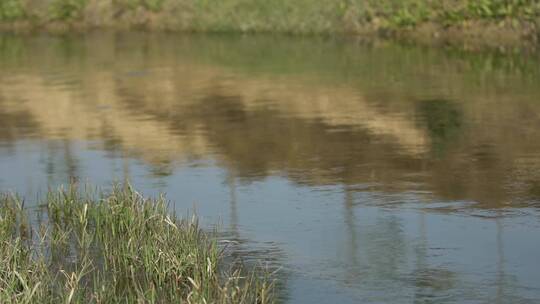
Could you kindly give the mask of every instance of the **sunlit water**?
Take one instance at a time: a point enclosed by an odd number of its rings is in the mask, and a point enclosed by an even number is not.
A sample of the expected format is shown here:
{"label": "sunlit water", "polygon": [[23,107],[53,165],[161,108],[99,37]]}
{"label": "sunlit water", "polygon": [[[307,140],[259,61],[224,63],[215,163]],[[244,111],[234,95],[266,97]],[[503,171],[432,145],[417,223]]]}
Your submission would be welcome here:
{"label": "sunlit water", "polygon": [[129,181],[148,196],[165,191],[179,215],[196,210],[207,227],[219,224],[236,257],[279,268],[280,298],[289,303],[540,303],[540,57],[536,54],[469,53],[335,39],[262,36],[196,36],[95,33],[84,37],[0,36],[0,190],[19,192],[32,204],[40,192],[74,180],[106,187],[115,181]]}

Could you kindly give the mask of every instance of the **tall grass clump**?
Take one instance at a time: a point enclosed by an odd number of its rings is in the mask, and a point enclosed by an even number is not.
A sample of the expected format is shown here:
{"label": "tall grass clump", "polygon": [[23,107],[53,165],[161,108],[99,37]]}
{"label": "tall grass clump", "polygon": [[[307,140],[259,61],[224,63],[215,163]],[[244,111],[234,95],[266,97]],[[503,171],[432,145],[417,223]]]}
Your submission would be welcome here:
{"label": "tall grass clump", "polygon": [[22,199],[12,195],[1,195],[0,204],[0,303],[273,303],[273,285],[261,271],[243,271],[238,267],[223,265],[221,251],[215,240],[199,228],[196,219],[182,220],[168,213],[165,198],[147,199],[129,187],[124,188],[116,187],[108,194],[94,195],[71,188],[48,193],[43,207],[31,212],[25,209]]}

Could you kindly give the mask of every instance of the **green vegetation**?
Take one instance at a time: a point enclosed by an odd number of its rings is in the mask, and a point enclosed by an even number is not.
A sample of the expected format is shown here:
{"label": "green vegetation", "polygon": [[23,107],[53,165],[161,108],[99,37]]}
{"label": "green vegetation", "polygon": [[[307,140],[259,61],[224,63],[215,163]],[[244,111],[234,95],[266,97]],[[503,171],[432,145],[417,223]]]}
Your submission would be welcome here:
{"label": "green vegetation", "polygon": [[51,5],[50,10],[50,18],[53,20],[71,20],[79,18],[83,15],[83,11],[85,7],[87,0],[54,0]]}
{"label": "green vegetation", "polygon": [[23,9],[19,0],[4,0],[0,2],[0,21],[5,20],[10,21],[8,20],[13,20],[21,18],[25,15]]}
{"label": "green vegetation", "polygon": [[45,9],[25,0],[3,0],[0,4],[0,21],[31,20],[33,24],[42,26],[52,22],[64,21],[90,27],[99,26],[139,27],[175,30],[200,31],[282,32],[301,33],[392,31],[397,29],[410,28],[423,24],[431,24],[443,27],[465,25],[473,21],[487,21],[497,25],[508,24],[514,27],[538,27],[540,16],[540,2],[536,0],[403,0],[399,1],[387,0],[272,0],[224,0],[220,1],[200,0],[121,0],[111,1],[89,0],[52,0]]}
{"label": "green vegetation", "polygon": [[268,279],[261,279],[253,272],[246,274],[231,266],[229,271],[225,272],[220,249],[216,242],[198,227],[196,220],[181,220],[167,213],[165,199],[146,199],[130,188],[123,189],[115,188],[110,194],[97,196],[79,191],[73,187],[68,190],[48,193],[44,206],[37,209],[36,216],[23,208],[23,200],[11,195],[3,195],[0,200],[0,302],[5,303],[271,303],[273,286]]}
{"label": "green vegetation", "polygon": [[387,21],[391,26],[408,26],[430,21],[437,23],[449,25],[469,20],[477,20],[481,19],[494,20],[503,20],[507,18],[532,21],[540,15],[540,6],[538,1],[532,0],[460,0],[456,1],[444,0],[439,1],[419,0],[408,0],[399,2],[399,4],[391,4],[387,1],[369,1],[369,8],[366,12],[365,17],[369,19],[380,17]]}

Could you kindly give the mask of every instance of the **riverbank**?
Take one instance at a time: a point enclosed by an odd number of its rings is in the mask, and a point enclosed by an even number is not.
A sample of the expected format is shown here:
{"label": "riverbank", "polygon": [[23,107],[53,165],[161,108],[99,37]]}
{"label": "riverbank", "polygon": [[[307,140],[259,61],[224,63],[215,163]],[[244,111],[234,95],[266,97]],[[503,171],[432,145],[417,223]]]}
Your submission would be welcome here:
{"label": "riverbank", "polygon": [[272,285],[268,280],[259,278],[254,272],[248,273],[236,267],[226,267],[222,261],[222,250],[211,236],[199,228],[196,220],[181,220],[168,213],[164,199],[148,199],[129,188],[116,188],[110,194],[96,196],[85,190],[81,192],[74,188],[48,193],[42,207],[38,207],[35,211],[24,209],[24,201],[13,195],[0,195],[0,282],[0,299],[2,303],[121,303],[272,303]]}
{"label": "riverbank", "polygon": [[480,44],[490,46],[536,45],[540,35],[540,2],[532,0],[447,0],[441,1],[419,0],[390,1],[360,0],[328,1],[303,0],[297,1],[230,0],[215,2],[199,0],[135,0],[113,1],[87,0],[58,0],[44,1],[20,0],[5,0],[0,5],[0,29],[18,32],[40,30],[57,32],[74,31],[86,31],[94,29],[109,28],[121,30],[134,29],[193,32],[262,32],[304,34],[351,34],[375,37],[389,37],[431,44],[445,43],[462,44]]}

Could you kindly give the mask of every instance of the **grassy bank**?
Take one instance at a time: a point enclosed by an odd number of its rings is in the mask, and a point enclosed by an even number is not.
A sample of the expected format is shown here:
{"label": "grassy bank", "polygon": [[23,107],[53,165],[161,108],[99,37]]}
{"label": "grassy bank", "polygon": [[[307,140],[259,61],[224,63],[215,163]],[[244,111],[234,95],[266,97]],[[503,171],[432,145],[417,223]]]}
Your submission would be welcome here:
{"label": "grassy bank", "polygon": [[95,196],[72,189],[49,193],[42,208],[38,208],[36,213],[25,210],[21,200],[11,195],[3,195],[0,200],[0,302],[5,303],[272,303],[272,285],[269,281],[224,265],[216,242],[198,227],[196,221],[180,220],[167,213],[165,200],[147,200],[131,189],[117,189],[106,195]]}
{"label": "grassy bank", "polygon": [[464,37],[480,37],[484,40],[496,39],[503,43],[507,41],[537,41],[540,25],[540,2],[536,0],[404,0],[400,1],[384,0],[272,0],[226,0],[220,1],[198,0],[50,0],[3,0],[0,4],[0,20],[4,28],[17,29],[85,29],[97,27],[159,29],[164,30],[218,32],[222,31],[249,32],[324,33],[344,33],[381,34],[421,38],[458,40]]}

